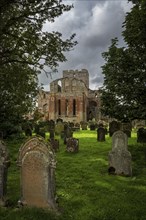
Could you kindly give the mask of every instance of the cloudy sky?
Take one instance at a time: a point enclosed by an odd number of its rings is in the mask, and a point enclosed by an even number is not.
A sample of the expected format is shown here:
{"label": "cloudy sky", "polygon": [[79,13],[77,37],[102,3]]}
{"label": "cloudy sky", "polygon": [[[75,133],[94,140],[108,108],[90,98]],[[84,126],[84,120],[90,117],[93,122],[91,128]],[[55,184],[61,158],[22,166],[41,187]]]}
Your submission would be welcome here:
{"label": "cloudy sky", "polygon": [[104,63],[104,59],[102,57],[102,53],[106,51],[110,45],[112,38],[118,37],[120,46],[123,46],[124,42],[123,42],[121,34],[122,30],[122,24],[124,21],[126,13],[129,11],[132,5],[126,0],[61,0],[65,4],[73,4],[74,8],[69,11],[64,13],[63,15],[56,19],[54,23],[46,23],[43,29],[50,31],[55,30],[60,32],[64,35],[62,36],[68,38],[71,34],[76,33],[76,40],[78,41],[78,45],[74,47],[74,49],[66,54],[68,62],[61,63],[58,69],[58,73],[52,74],[52,79],[49,77],[47,77],[43,74],[39,76],[39,81],[44,84],[44,89],[49,91],[49,83],[54,80],[62,77],[62,70],[76,70],[87,69],[89,73],[90,83],[90,89],[97,89],[102,85],[103,81],[103,77],[101,67]]}

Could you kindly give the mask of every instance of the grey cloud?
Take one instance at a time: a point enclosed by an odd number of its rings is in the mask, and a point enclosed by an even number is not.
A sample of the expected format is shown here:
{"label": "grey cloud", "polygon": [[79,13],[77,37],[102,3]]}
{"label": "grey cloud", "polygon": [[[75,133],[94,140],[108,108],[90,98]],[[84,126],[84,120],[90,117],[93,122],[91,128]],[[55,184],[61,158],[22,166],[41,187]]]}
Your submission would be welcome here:
{"label": "grey cloud", "polygon": [[39,77],[40,82],[47,84],[54,79],[62,77],[62,71],[66,69],[80,69],[85,68],[89,71],[90,77],[90,88],[94,89],[102,85],[103,81],[103,77],[101,67],[105,63],[102,57],[102,53],[108,50],[112,38],[118,37],[121,47],[123,44],[123,42],[121,34],[122,30],[122,24],[124,20],[125,14],[130,8],[132,6],[126,2],[128,1],[115,0],[111,1],[103,0],[105,1],[94,1],[90,0],[86,1],[80,0],[72,1],[68,1],[64,0],[61,2],[69,4],[74,4],[74,8],[70,11],[63,14],[61,17],[57,18],[55,23],[49,24],[47,22],[44,28],[47,31],[56,30],[62,33],[65,38],[70,36],[72,33],[76,33],[76,40],[78,41],[78,45],[71,52],[65,53],[68,61],[60,64],[58,69],[58,73],[54,74],[52,79],[42,74]]}

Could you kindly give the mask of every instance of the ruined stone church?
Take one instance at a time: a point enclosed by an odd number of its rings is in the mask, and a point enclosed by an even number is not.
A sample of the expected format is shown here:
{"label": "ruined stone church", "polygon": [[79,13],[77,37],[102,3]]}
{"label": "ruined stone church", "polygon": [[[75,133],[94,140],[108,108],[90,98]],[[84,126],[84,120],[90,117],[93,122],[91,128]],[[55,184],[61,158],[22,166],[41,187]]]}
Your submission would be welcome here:
{"label": "ruined stone church", "polygon": [[80,123],[82,121],[88,121],[94,119],[97,121],[100,120],[101,115],[100,112],[100,95],[98,90],[91,90],[89,87],[89,73],[85,68],[80,71],[76,70],[64,70],[62,78],[57,79],[50,83],[50,91],[48,92],[41,90],[38,97],[38,109],[43,115],[44,120],[56,120],[60,118],[67,122],[76,122]]}

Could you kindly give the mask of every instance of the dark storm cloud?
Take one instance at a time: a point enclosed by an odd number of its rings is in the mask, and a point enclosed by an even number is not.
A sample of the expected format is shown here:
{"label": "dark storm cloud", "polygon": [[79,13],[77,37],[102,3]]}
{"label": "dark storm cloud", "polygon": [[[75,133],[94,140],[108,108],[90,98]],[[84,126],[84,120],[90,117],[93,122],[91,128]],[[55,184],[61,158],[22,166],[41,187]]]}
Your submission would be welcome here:
{"label": "dark storm cloud", "polygon": [[112,38],[118,37],[120,45],[123,46],[123,41],[121,36],[122,28],[122,24],[124,20],[126,12],[130,9],[131,5],[126,2],[128,1],[114,0],[110,0],[106,1],[98,0],[95,1],[91,0],[86,1],[80,0],[70,1],[64,0],[61,2],[68,4],[74,4],[74,8],[70,11],[65,13],[60,17],[56,19],[55,23],[46,23],[44,27],[45,30],[48,31],[56,30],[62,33],[64,38],[68,38],[71,34],[76,33],[76,40],[78,41],[78,45],[71,51],[65,54],[68,61],[60,64],[58,69],[58,73],[52,75],[52,80],[49,76],[48,78],[43,75],[39,77],[41,83],[46,84],[55,79],[62,77],[62,71],[68,69],[74,69],[72,70],[81,69],[88,69],[90,76],[90,88],[94,89],[102,85],[103,81],[103,77],[101,67],[104,63],[102,56],[103,52],[107,51],[110,44]]}

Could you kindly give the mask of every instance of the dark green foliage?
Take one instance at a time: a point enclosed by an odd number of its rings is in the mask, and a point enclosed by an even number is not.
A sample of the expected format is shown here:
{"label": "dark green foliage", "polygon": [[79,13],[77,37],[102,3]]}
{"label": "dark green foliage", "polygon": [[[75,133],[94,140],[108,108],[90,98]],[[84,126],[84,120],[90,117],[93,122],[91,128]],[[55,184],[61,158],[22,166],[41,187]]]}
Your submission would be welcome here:
{"label": "dark green foliage", "polygon": [[52,68],[56,67],[58,64],[58,62],[62,62],[66,60],[65,56],[63,52],[68,51],[77,43],[73,41],[74,33],[69,39],[63,40],[62,34],[58,32],[49,33],[42,29],[45,22],[54,22],[55,18],[59,16],[65,12],[70,10],[73,7],[68,5],[63,4],[60,0],[44,0],[34,1],[24,0],[26,1],[18,0],[14,0],[8,1],[2,0],[0,4],[0,19],[1,27],[0,38],[2,47],[0,53],[0,65],[10,64],[17,63],[34,65],[40,69],[44,69],[44,66],[48,66]]}
{"label": "dark green foliage", "polygon": [[[58,65],[59,62],[67,61],[64,52],[68,51],[74,47],[77,43],[73,39],[76,34],[72,34],[69,39],[63,39],[62,33],[56,32],[46,32],[43,27],[46,22],[54,22],[55,18],[61,15],[66,11],[68,11],[73,7],[71,6],[63,4],[60,0],[9,0],[1,0],[0,3],[0,95],[0,131],[8,133],[4,124],[10,124],[13,126],[17,126],[22,120],[23,116],[32,111],[38,90],[38,74],[43,70],[47,75],[47,70],[50,68],[54,70]],[[40,116],[35,113],[36,118]]]}
{"label": "dark green foliage", "polygon": [[12,65],[8,64],[3,66],[0,69],[0,95],[1,93],[0,100],[0,131],[4,133],[6,133],[6,137],[9,133],[13,133],[14,128],[17,127],[20,129],[20,123],[21,125],[23,115],[29,113],[27,112],[31,111],[34,106],[35,98],[37,94],[37,75],[35,71],[26,65],[14,64]]}
{"label": "dark green foliage", "polygon": [[125,21],[123,25],[124,29],[123,34],[122,32],[127,47],[119,48],[118,45],[118,41],[116,38],[112,40],[112,43],[108,51],[103,53],[103,56],[106,62],[104,66],[102,67],[104,76],[104,85],[102,89],[102,96],[103,110],[104,114],[105,114],[118,119],[128,120],[135,119],[146,119],[146,101],[145,97],[146,91],[146,26],[145,28],[146,20],[146,1],[138,1],[138,3],[134,5],[130,12],[126,16]]}

